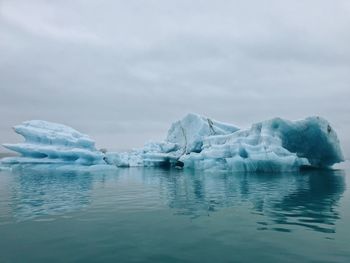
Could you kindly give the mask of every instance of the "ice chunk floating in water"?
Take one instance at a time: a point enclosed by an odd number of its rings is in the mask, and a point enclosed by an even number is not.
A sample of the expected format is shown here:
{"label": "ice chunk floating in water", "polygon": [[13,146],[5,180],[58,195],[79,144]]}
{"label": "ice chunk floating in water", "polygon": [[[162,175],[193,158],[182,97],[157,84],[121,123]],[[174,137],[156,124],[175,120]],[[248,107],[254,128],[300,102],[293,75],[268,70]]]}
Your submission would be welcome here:
{"label": "ice chunk floating in water", "polygon": [[95,142],[86,135],[79,132],[70,127],[60,124],[37,120],[33,120],[24,122],[20,125],[14,127],[15,132],[21,135],[25,138],[25,142],[17,144],[3,144],[4,147],[17,152],[21,154],[21,157],[14,157],[4,158],[1,162],[6,164],[29,163],[54,163],[63,164],[75,163],[85,165],[101,164],[105,163],[103,159],[104,155],[95,149]]}
{"label": "ice chunk floating in water", "polygon": [[87,136],[67,126],[41,121],[29,121],[15,127],[15,131],[25,137],[25,143],[19,144],[4,144],[7,148],[21,153],[22,157],[3,159],[3,163],[44,163],[65,162],[89,165],[106,163],[120,167],[137,166],[179,166],[187,168],[238,171],[293,171],[305,166],[320,168],[327,168],[344,160],[337,135],[326,120],[319,117],[311,117],[297,121],[290,121],[278,118],[273,119],[254,124],[250,129],[242,129],[195,114],[189,114],[182,119],[173,123],[165,140],[160,142],[147,142],[143,148],[127,152],[113,152],[101,153],[95,149],[94,142]]}
{"label": "ice chunk floating in water", "polygon": [[326,120],[319,117],[311,117],[298,121],[289,121],[278,118],[254,124],[250,129],[241,130],[234,126],[222,123],[194,114],[189,114],[183,119],[172,124],[167,137],[164,142],[158,142],[147,143],[144,148],[127,153],[108,153],[107,162],[119,166],[133,166],[137,165],[150,166],[166,166],[177,165],[189,168],[237,171],[293,171],[305,166],[320,168],[326,168],[344,160],[337,135]]}

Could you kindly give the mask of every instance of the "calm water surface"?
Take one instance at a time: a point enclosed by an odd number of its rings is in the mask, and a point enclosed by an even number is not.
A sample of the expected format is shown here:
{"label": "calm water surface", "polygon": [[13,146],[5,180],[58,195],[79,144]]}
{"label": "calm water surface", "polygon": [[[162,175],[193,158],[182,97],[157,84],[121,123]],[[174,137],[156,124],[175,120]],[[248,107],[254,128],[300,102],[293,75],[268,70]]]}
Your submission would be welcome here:
{"label": "calm water surface", "polygon": [[81,172],[75,171],[65,172],[30,169],[0,172],[0,262],[51,262],[163,262],[350,262],[350,173],[346,171],[309,171],[300,173],[272,174],[206,173],[177,170],[131,168],[106,171]]}

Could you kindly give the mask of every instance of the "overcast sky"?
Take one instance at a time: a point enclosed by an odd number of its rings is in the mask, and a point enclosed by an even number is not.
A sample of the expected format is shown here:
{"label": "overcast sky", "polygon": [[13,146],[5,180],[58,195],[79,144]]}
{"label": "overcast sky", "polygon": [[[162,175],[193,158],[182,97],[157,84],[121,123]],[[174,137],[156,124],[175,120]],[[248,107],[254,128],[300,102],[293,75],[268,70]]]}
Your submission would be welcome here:
{"label": "overcast sky", "polygon": [[279,1],[244,0],[240,1],[208,0],[204,1],[178,0],[169,1],[137,0],[118,1],[78,0],[72,1],[0,0],[0,142],[18,142],[21,138],[13,133],[11,126],[28,119],[40,119],[67,124],[89,135],[96,140],[98,146],[110,149],[123,149],[141,146],[147,139],[163,139],[171,122],[180,118],[188,112],[195,112],[243,127],[249,127],[251,123],[277,116],[290,119],[299,119],[311,115],[319,115],[328,119],[338,133],[346,156],[350,156],[350,0]]}

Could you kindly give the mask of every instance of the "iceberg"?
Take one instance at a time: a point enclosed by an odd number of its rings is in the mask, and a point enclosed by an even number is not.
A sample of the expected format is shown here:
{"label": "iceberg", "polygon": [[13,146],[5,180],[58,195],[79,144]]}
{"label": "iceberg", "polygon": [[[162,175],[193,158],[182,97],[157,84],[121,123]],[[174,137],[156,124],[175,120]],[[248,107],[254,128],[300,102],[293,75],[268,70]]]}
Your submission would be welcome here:
{"label": "iceberg", "polygon": [[203,170],[247,171],[254,172],[296,171],[306,167],[321,168],[329,168],[334,164],[344,161],[338,138],[334,130],[326,120],[320,117],[311,117],[297,121],[292,121],[276,118],[251,125],[251,129],[240,129],[235,126],[215,121],[196,114],[189,114],[182,119],[172,124],[165,141],[159,142],[149,142],[143,148],[123,153],[108,153],[106,157],[107,163],[119,166],[175,166]]}
{"label": "iceberg", "polygon": [[25,138],[25,142],[17,144],[3,144],[6,148],[21,153],[21,157],[4,158],[2,164],[31,164],[35,163],[46,164],[76,164],[87,165],[106,164],[116,167],[148,166],[163,167],[177,167],[200,170],[258,172],[269,172],[296,171],[306,167],[319,168],[329,168],[334,164],[344,161],[339,141],[336,133],[327,120],[320,117],[309,117],[303,120],[293,121],[277,118],[253,124],[249,129],[241,129],[236,126],[216,121],[203,116],[191,113],[172,124],[165,139],[159,142],[147,142],[144,147],[127,152],[103,152],[96,150],[94,141],[87,136],[67,126],[43,121],[28,121],[14,127],[14,130]]}
{"label": "iceberg", "polygon": [[95,149],[95,142],[86,135],[79,132],[72,128],[65,125],[39,120],[33,120],[31,121],[27,121],[14,127],[15,132],[23,136],[25,140],[23,143],[13,144],[2,144],[6,148],[12,150],[20,154],[20,157],[10,157],[2,159],[1,164],[34,164],[77,164],[86,165],[105,164],[103,153]]}

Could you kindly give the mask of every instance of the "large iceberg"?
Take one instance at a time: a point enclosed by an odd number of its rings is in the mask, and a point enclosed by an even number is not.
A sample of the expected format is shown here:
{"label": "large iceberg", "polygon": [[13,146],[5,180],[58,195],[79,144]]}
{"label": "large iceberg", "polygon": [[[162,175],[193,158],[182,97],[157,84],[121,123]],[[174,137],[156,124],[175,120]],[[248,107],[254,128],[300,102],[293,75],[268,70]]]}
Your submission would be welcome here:
{"label": "large iceberg", "polygon": [[182,119],[172,124],[164,141],[156,142],[147,142],[144,147],[127,152],[101,152],[96,150],[94,142],[87,136],[67,126],[43,121],[29,121],[14,127],[15,131],[25,137],[25,142],[18,144],[4,144],[5,147],[20,153],[21,157],[4,158],[2,164],[31,163],[66,163],[88,165],[107,164],[119,167],[142,166],[168,166],[189,168],[203,170],[245,171],[263,172],[294,171],[305,167],[328,168],[335,164],[344,160],[337,135],[334,130],[325,119],[318,117],[311,117],[297,121],[290,121],[279,118],[269,120],[254,124],[248,129],[240,129],[235,126],[217,121],[195,114],[188,114]]}
{"label": "large iceberg", "polygon": [[23,143],[13,144],[2,144],[5,148],[10,149],[22,155],[19,157],[10,157],[2,159],[2,164],[21,164],[25,163],[52,164],[52,163],[59,164],[79,164],[84,165],[105,164],[104,158],[104,154],[96,150],[95,146],[95,142],[86,135],[79,132],[72,128],[65,125],[39,120],[34,120],[28,121],[14,127],[15,132],[23,136],[25,140]]}
{"label": "large iceberg", "polygon": [[165,141],[147,143],[144,148],[122,153],[107,153],[106,161],[117,166],[177,166],[202,170],[253,171],[261,171],[265,172],[272,171],[295,171],[304,167],[327,168],[344,160],[337,135],[325,119],[318,117],[311,117],[297,121],[292,121],[276,118],[255,124],[249,129],[240,129],[234,126],[222,123],[194,114],[189,114],[182,119],[172,124]]}

